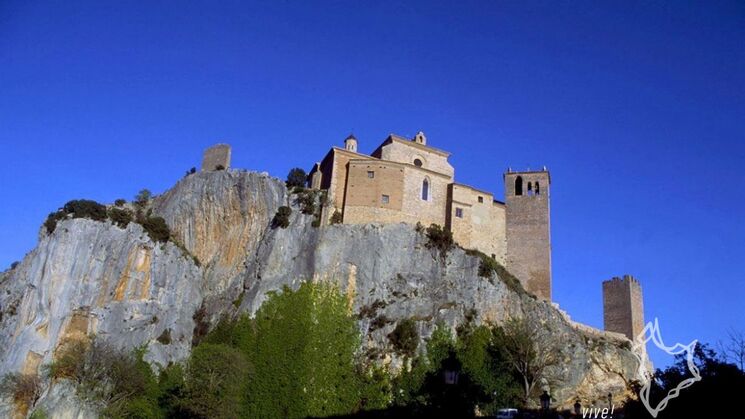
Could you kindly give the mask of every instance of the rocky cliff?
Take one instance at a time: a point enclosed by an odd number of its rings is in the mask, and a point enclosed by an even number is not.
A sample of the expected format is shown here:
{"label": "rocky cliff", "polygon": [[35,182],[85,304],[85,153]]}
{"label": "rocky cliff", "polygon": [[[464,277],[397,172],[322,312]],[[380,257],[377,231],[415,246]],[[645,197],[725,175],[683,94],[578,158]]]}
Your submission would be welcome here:
{"label": "rocky cliff", "polygon": [[[353,301],[363,336],[363,348],[396,368],[402,364],[391,352],[386,336],[400,319],[415,318],[423,340],[430,335],[438,321],[455,328],[471,317],[476,322],[500,323],[511,317],[523,317],[547,325],[563,343],[561,373],[564,381],[550,391],[560,404],[571,405],[578,396],[586,401],[600,400],[610,392],[621,398],[629,381],[635,379],[637,363],[626,339],[575,325],[553,305],[526,294],[496,275],[486,278],[478,276],[479,259],[456,247],[444,258],[426,246],[426,237],[409,225],[336,225],[313,228],[313,215],[303,215],[282,182],[267,175],[237,170],[190,174],[152,202],[153,213],[166,219],[176,240],[165,243],[154,243],[138,223],[131,223],[124,229],[115,224],[78,218],[61,221],[51,235],[41,230],[39,243],[17,267],[0,275],[0,372],[35,372],[54,358],[56,349],[68,339],[95,334],[122,348],[147,347],[145,359],[156,368],[185,359],[189,355],[196,326],[215,323],[219,318],[243,312],[254,313],[270,292],[308,280],[335,282]],[[46,383],[39,404],[55,417],[85,417],[93,413],[75,403],[65,383]],[[294,207],[288,228],[271,229],[271,219],[282,204]],[[15,407],[7,399],[0,404],[0,415],[9,415]],[[387,320],[373,325],[374,318]],[[169,340],[158,338],[168,332]]]}

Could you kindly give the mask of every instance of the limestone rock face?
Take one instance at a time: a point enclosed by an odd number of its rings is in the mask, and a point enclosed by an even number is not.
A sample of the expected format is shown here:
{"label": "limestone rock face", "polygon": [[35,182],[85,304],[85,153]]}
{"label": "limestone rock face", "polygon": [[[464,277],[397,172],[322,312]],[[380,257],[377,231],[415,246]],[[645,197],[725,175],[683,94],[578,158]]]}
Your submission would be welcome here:
{"label": "limestone rock face", "polygon": [[[479,259],[456,247],[444,257],[426,246],[427,238],[409,225],[340,225],[312,227],[313,215],[303,215],[282,182],[265,174],[234,170],[190,174],[153,202],[153,213],[165,218],[179,245],[154,243],[137,223],[130,223],[124,230],[108,222],[74,219],[61,221],[51,236],[42,231],[38,246],[13,270],[0,274],[0,372],[38,372],[41,366],[52,361],[56,349],[67,339],[95,334],[122,348],[147,347],[146,360],[156,367],[185,359],[190,353],[197,310],[213,325],[220,317],[255,312],[270,292],[287,285],[294,289],[303,281],[330,281],[338,285],[359,315],[364,349],[395,369],[401,366],[386,337],[399,320],[415,318],[423,340],[430,335],[439,321],[455,328],[471,317],[476,322],[500,323],[511,317],[524,317],[544,324],[564,342],[561,357],[565,360],[557,372],[565,379],[551,390],[556,404],[571,405],[579,396],[585,405],[602,399],[609,393],[622,394],[628,381],[636,379],[636,359],[624,338],[578,327],[552,305],[509,287],[499,277],[485,278],[478,276]],[[91,411],[74,403],[72,387],[64,383],[48,383],[39,405],[52,417],[90,417]],[[271,229],[271,219],[282,204],[293,208],[288,229]],[[0,416],[9,416],[14,407],[9,400],[0,401]],[[160,343],[158,337],[168,328],[172,342]]]}

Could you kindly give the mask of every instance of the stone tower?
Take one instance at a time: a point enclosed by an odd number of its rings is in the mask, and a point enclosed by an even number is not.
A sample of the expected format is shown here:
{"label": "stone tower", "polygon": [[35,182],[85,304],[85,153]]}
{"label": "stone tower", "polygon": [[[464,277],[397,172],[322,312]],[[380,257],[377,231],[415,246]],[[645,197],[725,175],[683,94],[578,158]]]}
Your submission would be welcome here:
{"label": "stone tower", "polygon": [[357,152],[357,141],[356,137],[352,134],[350,134],[344,141],[346,151],[347,150],[353,152]]}
{"label": "stone tower", "polygon": [[550,174],[545,168],[541,171],[508,172],[504,174],[506,209],[506,235],[507,247],[506,268],[519,279],[525,289],[543,299],[551,301],[551,254],[550,231]]}
{"label": "stone tower", "polygon": [[603,282],[604,327],[606,331],[617,332],[625,335],[633,341],[642,331],[645,325],[644,321],[642,292],[640,284],[636,279],[629,275],[624,275],[623,278],[614,277],[610,280]]}
{"label": "stone tower", "polygon": [[231,154],[231,147],[227,144],[217,144],[208,148],[204,151],[201,171],[227,170],[230,166]]}

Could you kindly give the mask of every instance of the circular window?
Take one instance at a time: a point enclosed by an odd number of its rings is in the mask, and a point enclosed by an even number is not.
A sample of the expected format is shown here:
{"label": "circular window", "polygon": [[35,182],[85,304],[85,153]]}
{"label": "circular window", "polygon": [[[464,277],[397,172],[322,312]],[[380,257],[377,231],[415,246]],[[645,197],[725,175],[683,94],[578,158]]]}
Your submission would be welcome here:
{"label": "circular window", "polygon": [[422,163],[423,164],[421,160],[419,159],[415,159],[414,161],[414,165],[418,167],[422,167]]}

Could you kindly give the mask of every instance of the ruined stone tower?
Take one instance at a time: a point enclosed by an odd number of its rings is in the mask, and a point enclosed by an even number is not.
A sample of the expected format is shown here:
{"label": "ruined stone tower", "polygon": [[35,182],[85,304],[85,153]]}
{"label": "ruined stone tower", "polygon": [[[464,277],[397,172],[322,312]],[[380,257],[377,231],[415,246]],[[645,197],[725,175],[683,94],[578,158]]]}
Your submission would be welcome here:
{"label": "ruined stone tower", "polygon": [[604,326],[605,330],[625,334],[629,339],[633,340],[642,332],[644,325],[643,305],[642,292],[640,284],[636,279],[629,275],[624,275],[623,278],[615,277],[603,283]]}
{"label": "ruined stone tower", "polygon": [[217,144],[208,148],[204,151],[201,170],[203,171],[226,170],[230,167],[231,153],[231,147],[227,144]]}
{"label": "ruined stone tower", "polygon": [[519,279],[525,289],[543,299],[551,301],[551,254],[550,231],[550,174],[545,168],[541,171],[508,172],[504,174],[506,209],[506,237],[507,245],[506,268]]}

